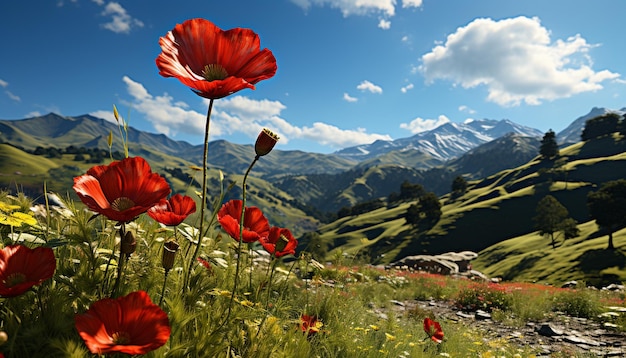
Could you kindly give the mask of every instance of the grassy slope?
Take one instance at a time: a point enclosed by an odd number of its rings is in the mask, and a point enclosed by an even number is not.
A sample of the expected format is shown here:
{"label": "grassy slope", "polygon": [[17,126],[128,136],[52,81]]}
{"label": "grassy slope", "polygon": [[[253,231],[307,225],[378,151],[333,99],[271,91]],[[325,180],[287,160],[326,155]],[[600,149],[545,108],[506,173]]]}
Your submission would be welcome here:
{"label": "grassy slope", "polygon": [[[64,197],[68,196],[74,200],[79,200],[72,188],[74,177],[84,174],[93,164],[73,160],[74,155],[65,155],[61,158],[47,158],[43,156],[32,155],[6,144],[0,144],[0,189],[5,188],[11,191],[20,190],[33,199],[39,198],[45,185],[47,190],[57,193]],[[284,202],[293,198],[281,190],[276,188],[266,181],[258,178],[251,177],[248,182],[248,205],[254,205],[262,208],[271,225],[290,228],[295,236],[307,231],[314,230],[318,223],[313,219],[309,218],[300,210],[290,206]],[[197,198],[196,192],[200,192],[200,187],[189,187],[190,180],[184,181],[174,177],[165,171],[165,168],[180,168],[183,172],[193,176],[200,183],[202,178],[201,172],[193,171],[188,168],[195,164],[176,157],[167,155],[144,146],[139,145],[130,151],[130,156],[141,156],[149,162],[153,171],[163,175],[171,186],[174,193],[178,192]],[[211,169],[208,174],[209,181],[208,190],[210,198],[218,197],[220,193],[219,182],[219,172],[215,169]],[[224,190],[230,181],[236,181],[236,185],[227,198],[240,198],[242,175],[230,175],[226,174],[224,184]],[[21,174],[14,174],[17,170]]]}
{"label": "grassy slope", "polygon": [[[481,251],[481,259],[476,261],[476,267],[484,270],[494,262],[500,263],[487,272],[510,279],[538,279],[555,282],[560,282],[575,278],[593,281],[602,278],[626,279],[626,268],[623,263],[600,269],[598,265],[619,261],[621,251],[605,256],[601,251],[606,245],[606,236],[595,241],[586,239],[598,235],[594,223],[586,223],[589,219],[586,204],[587,193],[605,181],[626,177],[626,144],[616,137],[585,143],[578,143],[561,151],[560,168],[545,172],[555,164],[536,159],[524,165],[498,173],[482,180],[471,182],[468,191],[464,196],[451,200],[449,196],[441,197],[443,214],[440,221],[430,230],[410,228],[401,217],[411,203],[405,203],[393,208],[383,208],[361,215],[345,218],[324,226],[319,230],[321,238],[334,247],[328,258],[343,252],[354,254],[366,254],[376,263],[390,263],[408,255],[468,250]],[[520,252],[508,254],[509,246],[499,250],[489,250],[507,240],[517,238],[523,242],[534,235],[533,220],[537,203],[546,194],[554,195],[569,211],[571,216],[581,223],[581,236],[566,243],[555,251],[557,256],[546,257],[545,265],[531,270],[534,255],[551,251],[549,239],[537,238],[536,246],[520,244]],[[617,247],[624,246],[626,240],[618,236],[615,242]],[[518,267],[519,260],[516,255],[531,255]],[[500,262],[502,255],[509,255],[513,261]],[[560,270],[546,270],[547,266],[564,268]],[[535,254],[527,254],[528,250],[536,250]]]}

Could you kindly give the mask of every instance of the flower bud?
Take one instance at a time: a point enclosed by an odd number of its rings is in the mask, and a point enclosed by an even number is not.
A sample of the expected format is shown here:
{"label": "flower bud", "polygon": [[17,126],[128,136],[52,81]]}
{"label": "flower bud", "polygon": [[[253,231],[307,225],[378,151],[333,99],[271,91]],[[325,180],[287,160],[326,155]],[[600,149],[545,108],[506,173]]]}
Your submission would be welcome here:
{"label": "flower bud", "polygon": [[255,145],[255,151],[257,156],[262,156],[266,155],[271,152],[271,151],[279,139],[278,135],[277,135],[268,129],[264,128],[258,136]]}
{"label": "flower bud", "polygon": [[128,257],[133,253],[135,252],[137,242],[136,241],[132,232],[129,231],[125,233],[125,234],[121,241],[121,247],[120,252]]}
{"label": "flower bud", "polygon": [[165,243],[164,245],[162,259],[162,265],[166,272],[170,270],[174,266],[175,256],[178,249],[180,245],[175,241],[172,240]]}

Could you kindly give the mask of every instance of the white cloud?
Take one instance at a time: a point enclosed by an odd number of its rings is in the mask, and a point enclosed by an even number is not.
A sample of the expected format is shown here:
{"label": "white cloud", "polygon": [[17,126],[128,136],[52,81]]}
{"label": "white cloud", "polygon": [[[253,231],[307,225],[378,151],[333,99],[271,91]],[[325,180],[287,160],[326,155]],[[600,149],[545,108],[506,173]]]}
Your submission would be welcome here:
{"label": "white cloud", "polygon": [[400,128],[408,130],[412,133],[415,134],[426,131],[431,130],[440,126],[451,121],[444,115],[441,115],[436,119],[424,119],[419,117],[415,119],[408,123],[401,123]]}
{"label": "white cloud", "polygon": [[104,6],[104,0],[91,0],[98,5],[102,6],[103,4]]}
{"label": "white cloud", "polygon": [[26,114],[24,118],[29,118],[38,117],[42,115],[41,112],[37,111],[32,111],[34,112],[30,112]]}
{"label": "white cloud", "polygon": [[99,118],[101,118],[113,123],[117,123],[117,122],[114,115],[112,111],[100,110],[89,113],[92,116]]}
{"label": "white cloud", "polygon": [[475,114],[476,112],[476,111],[472,109],[465,105],[462,105],[458,107],[458,110],[461,112],[465,112],[471,114]]}
{"label": "white cloud", "polygon": [[[132,108],[145,116],[148,121],[151,122],[155,129],[159,132],[169,136],[174,136],[179,132],[190,134],[204,133],[205,123],[205,115],[195,111],[187,109],[178,102],[174,102],[172,97],[166,93],[161,96],[154,96],[149,93],[142,84],[134,81],[127,76],[123,76],[123,80],[127,87],[128,93],[133,97]],[[217,135],[221,135],[221,130],[219,126],[211,127],[212,132]]]}
{"label": "white cloud", "polygon": [[343,95],[343,99],[347,102],[357,102],[358,100],[358,98],[353,97],[348,94],[349,93],[344,93]]}
{"label": "white cloud", "polygon": [[[110,2],[106,4],[101,15],[106,16],[111,16],[111,21],[101,25],[106,29],[107,29],[116,33],[129,33],[132,27],[142,27],[145,25],[139,20],[131,17],[123,7],[119,3],[115,2]],[[102,1],[93,1],[102,6],[105,3]]]}
{"label": "white cloud", "polygon": [[552,100],[569,97],[579,93],[603,89],[601,83],[606,80],[619,78],[619,74],[604,70],[596,72],[591,68],[592,64],[588,52],[594,45],[589,44],[579,34],[564,40],[551,41],[549,31],[541,25],[539,19],[521,16],[497,21],[487,18],[476,19],[464,27],[447,36],[445,43],[439,44],[421,58],[422,63],[419,69],[429,83],[439,79],[448,80],[465,88],[471,88],[483,85],[488,89],[488,100],[503,106],[517,106],[523,102],[530,105],[538,105],[544,100]]}
{"label": "white cloud", "polygon": [[359,84],[356,88],[359,90],[364,91],[368,91],[372,93],[378,94],[382,94],[383,91],[381,87],[376,85],[369,81],[365,80]]}
{"label": "white cloud", "polygon": [[[314,141],[322,145],[337,148],[369,143],[379,139],[391,140],[390,135],[382,134],[368,133],[362,128],[354,129],[343,129],[321,122],[316,122],[310,127],[296,127],[280,116],[282,111],[286,109],[285,105],[278,101],[253,99],[243,96],[232,96],[214,102],[211,118],[210,129],[212,139],[238,133],[242,133],[254,140],[262,128],[266,127],[279,134],[281,138],[279,144],[287,144],[290,140],[303,139]],[[124,75],[123,80],[127,86],[127,90],[133,99],[131,105],[132,109],[144,115],[157,131],[172,137],[179,132],[197,136],[204,133],[206,114],[191,110],[187,104],[180,101],[176,101],[167,94],[155,97],[141,84]],[[98,111],[91,114],[107,119],[109,111]],[[202,99],[203,105],[208,106],[208,100]]]}
{"label": "white cloud", "polygon": [[306,10],[310,9],[313,6],[323,6],[328,5],[332,8],[340,9],[344,17],[352,15],[364,15],[372,13],[382,13],[388,16],[393,16],[395,13],[395,0],[290,0],[295,4]]}
{"label": "white cloud", "polygon": [[21,101],[21,98],[18,96],[7,90],[5,92],[10,99],[14,101],[19,102]]}
{"label": "white cloud", "polygon": [[378,26],[380,28],[384,30],[386,30],[390,29],[391,25],[391,22],[387,20],[383,19],[380,19]]}
{"label": "white cloud", "polygon": [[402,0],[402,6],[403,8],[416,7],[421,7],[422,5],[422,0]]}
{"label": "white cloud", "polygon": [[410,83],[400,89],[402,93],[406,93],[407,91],[412,89],[414,88],[414,84]]}
{"label": "white cloud", "polygon": [[[12,100],[18,102],[22,101],[21,100],[21,98],[10,91],[9,90],[5,90],[5,94]],[[7,88],[9,84],[9,83],[1,79],[0,80],[0,87],[5,88]]]}

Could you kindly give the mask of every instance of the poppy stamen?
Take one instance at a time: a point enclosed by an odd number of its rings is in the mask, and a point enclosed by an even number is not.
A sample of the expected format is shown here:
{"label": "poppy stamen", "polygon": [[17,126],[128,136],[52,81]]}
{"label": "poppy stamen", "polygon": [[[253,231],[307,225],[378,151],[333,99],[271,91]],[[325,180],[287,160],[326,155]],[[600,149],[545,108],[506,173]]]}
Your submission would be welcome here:
{"label": "poppy stamen", "polygon": [[204,69],[202,72],[202,76],[209,82],[217,80],[223,80],[228,77],[228,73],[224,67],[218,64],[212,64],[208,65],[205,65]]}
{"label": "poppy stamen", "polygon": [[111,335],[111,339],[113,343],[121,345],[127,344],[131,341],[130,336],[127,332],[116,332]]}
{"label": "poppy stamen", "polygon": [[4,281],[5,286],[9,288],[13,287],[26,281],[26,277],[23,273],[19,272],[15,272],[7,276],[7,277]]}
{"label": "poppy stamen", "polygon": [[120,197],[116,199],[111,203],[111,208],[116,211],[121,212],[131,208],[135,206],[135,204],[130,198],[126,197]]}

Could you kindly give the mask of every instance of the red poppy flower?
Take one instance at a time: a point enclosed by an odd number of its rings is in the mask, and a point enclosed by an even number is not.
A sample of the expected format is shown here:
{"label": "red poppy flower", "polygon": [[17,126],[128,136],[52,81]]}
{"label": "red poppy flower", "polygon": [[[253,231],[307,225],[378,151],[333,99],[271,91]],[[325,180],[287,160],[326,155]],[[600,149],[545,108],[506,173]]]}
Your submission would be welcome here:
{"label": "red poppy flower", "polygon": [[443,340],[444,334],[442,329],[440,323],[433,320],[427,317],[424,320],[423,327],[424,325],[424,330],[433,341],[437,343],[441,343]]}
{"label": "red poppy flower", "polygon": [[308,315],[302,314],[300,318],[300,328],[304,334],[305,332],[309,337],[319,332],[321,327],[323,326],[322,322],[318,320],[316,316],[312,315]]}
{"label": "red poppy flower", "polygon": [[[263,237],[267,237],[270,229],[269,222],[265,217],[260,209],[256,207],[246,207],[244,215],[243,232],[243,241],[247,243],[255,242]],[[222,206],[218,213],[218,220],[223,229],[233,238],[238,241],[240,237],[240,219],[243,204],[241,200],[231,200]]]}
{"label": "red poppy flower", "polygon": [[268,129],[264,128],[259,134],[255,143],[255,152],[257,156],[262,156],[266,155],[271,152],[275,145],[279,139],[278,135],[277,135]]}
{"label": "red poppy flower", "polygon": [[74,178],[74,189],[83,203],[91,210],[119,222],[129,222],[155,205],[162,199],[166,198],[170,192],[170,188],[165,179],[158,174],[152,172],[148,163],[142,157],[135,157],[113,162],[109,165],[95,166],[89,169],[85,175]]}
{"label": "red poppy flower", "polygon": [[224,31],[208,20],[198,18],[188,20],[176,26],[159,40],[162,51],[155,61],[161,76],[168,77],[175,77],[182,83],[192,89],[197,95],[210,99],[219,99],[246,88],[255,89],[255,84],[262,80],[268,79],[275,75],[277,69],[276,60],[270,50],[266,49],[261,50],[259,36],[250,29],[236,28]]}
{"label": "red poppy flower", "polygon": [[151,208],[147,211],[148,215],[158,222],[168,226],[176,226],[183,222],[188,216],[196,211],[196,203],[191,197],[178,194],[176,194],[168,200],[163,199],[156,205]]}
{"label": "red poppy flower", "polygon": [[104,354],[117,352],[133,355],[140,355],[145,354],[160,347],[166,343],[170,336],[171,330],[167,314],[158,306],[151,301],[149,295],[143,291],[137,291],[116,299],[107,298],[94,302],[86,312],[75,316],[75,327],[91,352],[97,354]]}
{"label": "red poppy flower", "polygon": [[294,255],[298,243],[289,230],[285,228],[271,227],[268,236],[260,238],[259,241],[266,251],[278,257],[284,256],[290,254]]}
{"label": "red poppy flower", "polygon": [[22,245],[8,245],[0,251],[0,296],[5,297],[14,297],[20,295],[35,286],[52,277],[56,268],[56,261],[52,248],[40,247],[32,249]]}

